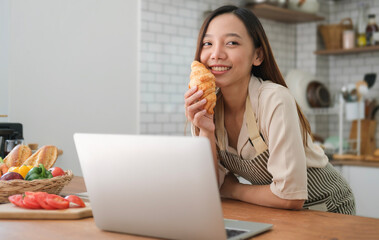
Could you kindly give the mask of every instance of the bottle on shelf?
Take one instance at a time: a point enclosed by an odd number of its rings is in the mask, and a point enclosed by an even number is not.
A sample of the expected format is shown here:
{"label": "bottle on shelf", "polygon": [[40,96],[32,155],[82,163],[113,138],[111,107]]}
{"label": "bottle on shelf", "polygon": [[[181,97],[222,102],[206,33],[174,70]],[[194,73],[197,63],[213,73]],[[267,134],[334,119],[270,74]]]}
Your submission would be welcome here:
{"label": "bottle on shelf", "polygon": [[[379,28],[377,24],[376,23],[376,16],[375,14],[372,14],[368,15],[368,17],[369,20],[366,29],[366,39],[367,45],[374,45],[376,44],[376,40],[374,37],[375,35],[376,39],[379,32]],[[379,40],[378,43],[379,45]]]}
{"label": "bottle on shelf", "polygon": [[358,5],[358,17],[356,27],[357,46],[360,47],[366,46],[367,42],[366,41],[366,29],[367,23],[366,18],[367,14],[366,13],[367,11],[367,7],[365,3],[361,2]]}

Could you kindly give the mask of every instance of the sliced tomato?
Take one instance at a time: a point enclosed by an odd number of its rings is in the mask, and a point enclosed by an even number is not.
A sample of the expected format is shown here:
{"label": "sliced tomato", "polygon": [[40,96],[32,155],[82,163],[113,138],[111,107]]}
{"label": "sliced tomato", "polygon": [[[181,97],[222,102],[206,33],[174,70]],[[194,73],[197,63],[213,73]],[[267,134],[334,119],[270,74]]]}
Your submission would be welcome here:
{"label": "sliced tomato", "polygon": [[46,202],[46,198],[49,194],[45,192],[36,192],[34,195],[36,200],[38,203],[43,209],[52,210],[57,209],[52,206],[51,206]]}
{"label": "sliced tomato", "polygon": [[54,194],[49,194],[46,198],[46,200],[45,200],[47,204],[57,209],[65,209],[69,208],[69,201],[65,199],[64,198]]}
{"label": "sliced tomato", "polygon": [[19,207],[24,208],[25,208],[25,206],[23,202],[23,196],[21,194],[17,194],[15,195],[9,196],[8,198],[10,202]]}
{"label": "sliced tomato", "polygon": [[86,206],[82,199],[79,197],[75,195],[69,195],[64,198],[67,199],[70,203],[70,207],[79,208],[85,207]]}
{"label": "sliced tomato", "polygon": [[23,198],[23,202],[26,208],[33,209],[40,209],[41,207],[39,203],[37,201],[33,192],[26,192],[24,197]]}

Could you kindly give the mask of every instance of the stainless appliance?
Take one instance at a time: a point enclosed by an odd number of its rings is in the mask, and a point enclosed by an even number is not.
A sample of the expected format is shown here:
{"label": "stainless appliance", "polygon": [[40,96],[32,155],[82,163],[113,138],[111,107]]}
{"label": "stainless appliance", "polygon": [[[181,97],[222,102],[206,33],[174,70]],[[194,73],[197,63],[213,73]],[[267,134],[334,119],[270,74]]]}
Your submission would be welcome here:
{"label": "stainless appliance", "polygon": [[19,141],[23,140],[23,128],[21,123],[0,123],[0,155],[3,159],[7,153],[5,149],[5,142],[8,140],[19,140]]}

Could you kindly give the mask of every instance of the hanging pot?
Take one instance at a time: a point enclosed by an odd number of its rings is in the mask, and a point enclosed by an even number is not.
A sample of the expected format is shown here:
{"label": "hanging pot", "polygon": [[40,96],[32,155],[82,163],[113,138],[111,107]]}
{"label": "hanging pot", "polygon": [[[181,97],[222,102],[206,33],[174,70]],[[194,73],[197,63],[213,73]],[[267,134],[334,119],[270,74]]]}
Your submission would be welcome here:
{"label": "hanging pot", "polygon": [[326,87],[325,85],[320,82],[316,81],[312,81],[308,84],[307,89],[307,100],[309,104],[312,108],[329,107],[331,102],[331,97],[329,91]]}

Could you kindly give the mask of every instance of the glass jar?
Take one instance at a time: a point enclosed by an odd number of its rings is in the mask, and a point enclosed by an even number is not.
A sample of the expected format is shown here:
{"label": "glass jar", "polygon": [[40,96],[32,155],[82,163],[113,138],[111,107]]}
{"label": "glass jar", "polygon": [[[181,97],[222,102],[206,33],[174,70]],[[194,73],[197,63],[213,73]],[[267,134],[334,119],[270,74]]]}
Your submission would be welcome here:
{"label": "glass jar", "polygon": [[369,20],[366,29],[366,37],[367,45],[375,45],[375,41],[376,43],[374,36],[375,33],[379,32],[379,28],[377,24],[376,23],[375,14],[372,14],[368,15],[368,17]]}
{"label": "glass jar", "polygon": [[367,17],[366,19],[367,13],[366,15],[367,10],[367,6],[365,3],[361,2],[358,5],[358,16],[356,28],[357,46],[359,47],[366,46],[366,35]]}

